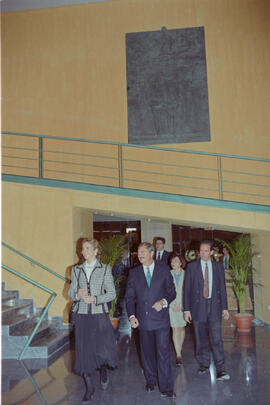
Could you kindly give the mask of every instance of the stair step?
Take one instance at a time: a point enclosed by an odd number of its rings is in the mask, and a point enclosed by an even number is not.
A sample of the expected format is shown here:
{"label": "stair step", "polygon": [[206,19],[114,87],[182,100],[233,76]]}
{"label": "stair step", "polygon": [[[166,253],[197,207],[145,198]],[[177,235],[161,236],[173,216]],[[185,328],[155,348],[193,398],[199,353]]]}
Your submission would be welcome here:
{"label": "stair step", "polygon": [[68,344],[70,339],[68,330],[62,330],[50,329],[49,333],[46,335],[36,340],[31,342],[30,347],[31,348],[42,349],[42,348],[46,350],[49,357],[52,354],[62,346]]}
{"label": "stair step", "polygon": [[[20,323],[22,323],[25,321],[30,321],[30,323],[32,318],[32,323],[33,323],[35,318],[39,318],[41,315],[43,309],[39,309],[37,310],[35,309],[33,314],[22,314],[16,315],[13,317],[7,319],[3,324],[3,326],[8,326],[10,331],[11,331],[15,328],[20,327]],[[47,319],[47,316],[44,318]]]}
{"label": "stair step", "polygon": [[24,300],[29,302],[22,302],[17,304],[13,306],[5,306],[7,305],[2,306],[2,323],[3,325],[10,324],[14,318],[18,316],[19,315],[24,315],[28,318],[33,312],[33,304],[32,300]]}
{"label": "stair step", "polygon": [[[33,299],[19,299],[19,291],[5,291],[5,286],[2,282],[2,359],[17,359],[31,334],[36,326],[45,308],[41,308],[33,309]],[[54,360],[70,347],[70,329],[63,326],[62,321],[62,317],[50,317],[46,314],[31,343],[24,355],[24,359],[29,359],[30,363],[34,361],[48,362]],[[10,382],[8,379],[8,386]]]}
{"label": "stair step", "polygon": [[[29,334],[29,330],[32,326],[32,329],[30,330],[30,334],[31,332],[37,323],[41,316],[41,311],[39,311],[24,318],[14,318],[13,323],[11,320],[9,324],[8,323],[9,329],[9,335],[13,336],[17,336],[21,335],[21,336],[25,335],[24,330],[26,330],[26,335]],[[43,321],[47,321],[47,317],[46,315]]]}
{"label": "stair step", "polygon": [[[39,318],[35,318],[34,321],[30,319],[28,324],[28,322],[24,323],[22,323],[16,328],[12,328],[12,331],[10,331],[10,336],[30,336],[35,327],[38,322]],[[44,320],[40,325],[34,337],[33,341],[41,337],[46,334],[53,325],[47,320]]]}
{"label": "stair step", "polygon": [[[69,346],[70,342],[70,334],[69,330],[65,329],[63,330],[59,329],[47,328],[45,335],[44,333],[39,336],[35,337],[26,351],[23,357],[29,359],[38,358],[48,358],[66,350]],[[17,359],[22,350],[26,343],[28,338],[27,336],[2,336],[2,359]]]}
{"label": "stair step", "polygon": [[7,293],[3,293],[1,299],[2,297],[2,307],[5,306],[14,306],[16,303],[19,295],[18,292],[14,291],[10,291]]}
{"label": "stair step", "polygon": [[9,318],[4,321],[3,319],[2,321],[2,325],[5,326],[9,326],[13,325],[16,326],[16,324],[20,322],[28,319],[28,318],[26,314],[20,314],[13,317]]}

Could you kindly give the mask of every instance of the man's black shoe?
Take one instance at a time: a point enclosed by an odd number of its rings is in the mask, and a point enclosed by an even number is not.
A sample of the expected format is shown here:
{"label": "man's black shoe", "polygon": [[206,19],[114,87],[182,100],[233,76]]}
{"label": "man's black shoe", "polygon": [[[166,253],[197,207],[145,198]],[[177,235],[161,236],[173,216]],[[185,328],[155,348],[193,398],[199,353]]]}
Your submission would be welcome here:
{"label": "man's black shoe", "polygon": [[198,370],[198,373],[199,375],[204,374],[209,370],[209,367],[201,366],[200,366]]}
{"label": "man's black shoe", "polygon": [[172,391],[167,391],[165,392],[161,392],[161,397],[163,398],[167,398],[171,399],[176,398],[176,394]]}
{"label": "man's black shoe", "polygon": [[230,379],[230,375],[225,371],[220,371],[222,372],[217,372],[216,379],[219,380],[228,380]]}
{"label": "man's black shoe", "polygon": [[154,391],[155,387],[154,384],[148,384],[147,382],[146,387],[146,391],[148,392],[150,392]]}

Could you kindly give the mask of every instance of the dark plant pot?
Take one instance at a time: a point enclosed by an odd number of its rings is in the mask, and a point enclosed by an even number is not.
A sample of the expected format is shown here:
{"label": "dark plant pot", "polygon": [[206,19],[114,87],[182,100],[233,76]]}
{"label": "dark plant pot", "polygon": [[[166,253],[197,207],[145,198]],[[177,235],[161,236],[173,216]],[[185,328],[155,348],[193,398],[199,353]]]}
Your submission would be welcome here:
{"label": "dark plant pot", "polygon": [[238,314],[234,315],[234,317],[236,322],[237,330],[240,332],[250,332],[251,328],[251,324],[253,317],[253,315],[252,314],[242,313],[243,314]]}
{"label": "dark plant pot", "polygon": [[113,328],[116,330],[118,325],[119,319],[120,318],[110,318],[111,323]]}

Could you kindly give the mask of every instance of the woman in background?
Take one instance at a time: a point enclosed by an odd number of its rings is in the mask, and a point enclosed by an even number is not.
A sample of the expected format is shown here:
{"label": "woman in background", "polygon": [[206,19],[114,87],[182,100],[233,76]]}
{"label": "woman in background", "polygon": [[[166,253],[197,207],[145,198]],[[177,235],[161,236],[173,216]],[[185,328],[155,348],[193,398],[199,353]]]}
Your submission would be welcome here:
{"label": "woman in background", "polygon": [[172,326],[172,334],[173,342],[176,353],[176,365],[181,367],[182,363],[182,346],[184,341],[185,335],[185,330],[186,322],[184,319],[182,299],[183,291],[184,271],[182,267],[184,264],[183,260],[179,254],[173,253],[170,259],[170,263],[172,268],[171,273],[173,277],[174,282],[176,291],[176,296],[175,300],[171,302],[169,309],[171,328]]}
{"label": "woman in background", "polygon": [[110,266],[102,263],[97,260],[99,252],[99,244],[97,240],[85,238],[82,243],[82,254],[85,260],[83,264],[74,266],[71,275],[71,284],[68,293],[71,299],[79,301],[79,308],[75,318],[75,372],[83,377],[86,385],[86,391],[82,402],[87,402],[91,400],[94,393],[94,388],[92,382],[92,375],[95,370],[100,370],[101,388],[106,389],[109,382],[109,378],[107,372],[107,367],[114,368],[118,365],[114,333],[109,319],[107,303],[111,301],[116,297],[113,278],[111,272]]}

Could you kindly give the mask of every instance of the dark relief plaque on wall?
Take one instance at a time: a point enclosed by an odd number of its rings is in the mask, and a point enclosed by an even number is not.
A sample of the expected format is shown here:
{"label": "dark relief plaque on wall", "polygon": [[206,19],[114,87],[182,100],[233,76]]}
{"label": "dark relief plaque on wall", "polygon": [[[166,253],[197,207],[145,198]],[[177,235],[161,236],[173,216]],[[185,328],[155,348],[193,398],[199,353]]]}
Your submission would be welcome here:
{"label": "dark relief plaque on wall", "polygon": [[157,144],[210,141],[210,132],[208,98],[204,29],[200,27],[168,30],[164,27],[159,31],[143,32],[126,34],[127,99],[128,103],[128,142],[135,144]]}

